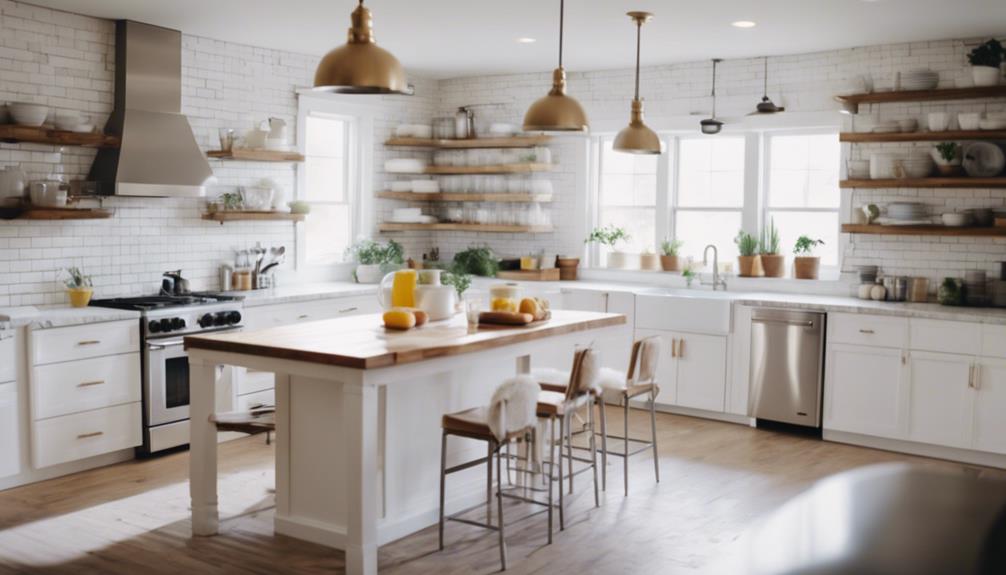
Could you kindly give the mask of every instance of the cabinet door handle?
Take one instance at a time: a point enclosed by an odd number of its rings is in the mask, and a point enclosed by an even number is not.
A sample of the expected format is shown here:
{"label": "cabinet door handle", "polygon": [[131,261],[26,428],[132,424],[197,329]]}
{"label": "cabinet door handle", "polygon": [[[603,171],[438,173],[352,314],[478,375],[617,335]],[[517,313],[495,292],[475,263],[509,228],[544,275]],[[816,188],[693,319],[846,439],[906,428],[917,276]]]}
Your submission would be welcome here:
{"label": "cabinet door handle", "polygon": [[83,346],[96,345],[100,344],[102,342],[99,340],[82,340],[84,341],[79,341],[77,345],[79,346]]}
{"label": "cabinet door handle", "polygon": [[969,367],[969,372],[968,387],[975,390],[974,374],[975,376],[975,365],[971,364]]}
{"label": "cabinet door handle", "polygon": [[105,384],[105,380],[96,380],[94,381],[88,381],[80,383],[76,386],[79,388],[83,388]]}
{"label": "cabinet door handle", "polygon": [[871,329],[859,329],[859,333],[864,334],[870,335],[875,334],[875,331]]}
{"label": "cabinet door handle", "polygon": [[358,310],[358,307],[354,306],[352,307],[345,308],[337,310],[339,311],[337,312],[341,314],[344,313],[348,313],[353,312]]}
{"label": "cabinet door handle", "polygon": [[86,433],[77,435],[77,440],[83,439],[101,436],[105,433],[101,431],[95,431],[97,432]]}
{"label": "cabinet door handle", "polygon": [[677,354],[678,358],[683,358],[684,356],[683,349],[684,351],[684,345],[685,339],[681,338],[678,343],[678,350]]}
{"label": "cabinet door handle", "polygon": [[677,339],[676,338],[672,338],[671,355],[672,359],[677,357],[676,352]]}

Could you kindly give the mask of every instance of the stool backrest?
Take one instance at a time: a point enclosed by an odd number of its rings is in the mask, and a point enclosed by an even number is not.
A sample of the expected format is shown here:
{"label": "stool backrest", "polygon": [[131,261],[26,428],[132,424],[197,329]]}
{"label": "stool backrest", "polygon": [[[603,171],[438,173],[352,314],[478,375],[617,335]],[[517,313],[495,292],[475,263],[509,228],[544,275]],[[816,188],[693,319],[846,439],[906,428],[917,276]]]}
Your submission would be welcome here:
{"label": "stool backrest", "polygon": [[594,386],[599,373],[597,356],[597,352],[591,348],[585,348],[576,350],[574,354],[573,366],[570,375],[570,380],[566,390],[566,400],[573,399],[590,392]]}
{"label": "stool backrest", "polygon": [[660,354],[660,336],[650,336],[639,340],[635,341],[632,348],[629,370],[627,374],[628,381],[638,384],[654,383],[659,362]]}

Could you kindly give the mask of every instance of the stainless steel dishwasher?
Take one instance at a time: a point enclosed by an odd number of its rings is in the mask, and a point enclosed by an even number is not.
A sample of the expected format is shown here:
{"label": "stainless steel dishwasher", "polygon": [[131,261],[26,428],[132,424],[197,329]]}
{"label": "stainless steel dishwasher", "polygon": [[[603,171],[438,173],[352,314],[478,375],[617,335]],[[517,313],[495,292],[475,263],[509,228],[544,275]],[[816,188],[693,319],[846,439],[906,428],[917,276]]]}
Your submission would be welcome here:
{"label": "stainless steel dishwasher", "polygon": [[755,309],[752,316],[750,373],[751,379],[750,414],[755,418],[816,428],[820,427],[826,313],[822,313],[771,309]]}

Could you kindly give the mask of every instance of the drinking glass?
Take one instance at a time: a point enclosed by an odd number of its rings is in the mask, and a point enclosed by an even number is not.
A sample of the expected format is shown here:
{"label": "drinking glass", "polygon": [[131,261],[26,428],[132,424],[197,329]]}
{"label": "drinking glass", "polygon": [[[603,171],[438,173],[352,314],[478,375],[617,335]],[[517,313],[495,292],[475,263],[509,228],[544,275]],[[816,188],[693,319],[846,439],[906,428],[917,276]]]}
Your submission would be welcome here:
{"label": "drinking glass", "polygon": [[232,150],[234,141],[234,130],[227,128],[220,128],[218,132],[221,150],[225,152],[229,152]]}
{"label": "drinking glass", "polygon": [[482,301],[480,297],[470,294],[465,297],[464,304],[468,326],[471,328],[477,327],[479,320],[479,316],[482,310]]}

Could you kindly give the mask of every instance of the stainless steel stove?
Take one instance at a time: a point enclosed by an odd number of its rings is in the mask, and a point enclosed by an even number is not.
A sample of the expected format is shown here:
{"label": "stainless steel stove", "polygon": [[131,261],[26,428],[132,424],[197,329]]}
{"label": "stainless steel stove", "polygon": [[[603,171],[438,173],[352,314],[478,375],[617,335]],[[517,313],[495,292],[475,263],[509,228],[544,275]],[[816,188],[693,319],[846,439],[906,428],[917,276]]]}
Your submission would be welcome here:
{"label": "stainless steel stove", "polygon": [[141,330],[144,442],[138,450],[144,455],[187,444],[189,440],[189,368],[183,340],[184,336],[199,333],[233,331],[242,328],[242,298],[210,293],[192,293],[184,295],[163,295],[93,300],[91,306],[141,311]]}

